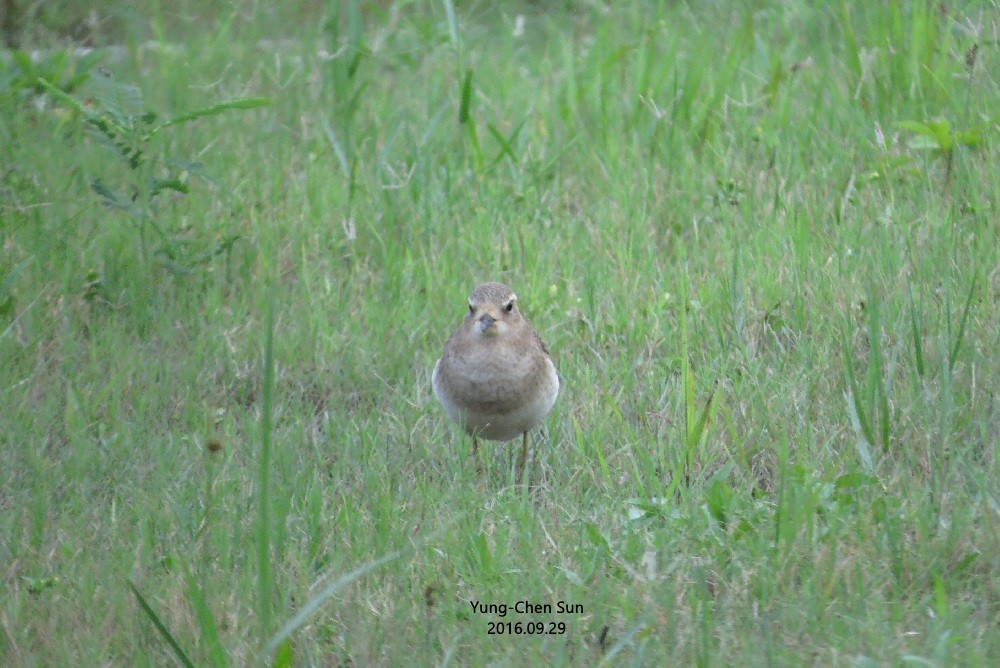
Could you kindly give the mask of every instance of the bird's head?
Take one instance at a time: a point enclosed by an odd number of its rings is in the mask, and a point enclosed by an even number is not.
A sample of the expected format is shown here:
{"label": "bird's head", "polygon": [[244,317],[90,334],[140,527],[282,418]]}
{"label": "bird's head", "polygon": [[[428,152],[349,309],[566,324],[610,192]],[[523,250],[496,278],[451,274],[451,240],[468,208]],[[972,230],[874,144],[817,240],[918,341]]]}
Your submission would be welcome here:
{"label": "bird's head", "polygon": [[478,286],[469,297],[469,312],[466,317],[465,325],[473,335],[491,338],[503,336],[521,323],[523,319],[516,305],[517,297],[505,284],[489,282]]}

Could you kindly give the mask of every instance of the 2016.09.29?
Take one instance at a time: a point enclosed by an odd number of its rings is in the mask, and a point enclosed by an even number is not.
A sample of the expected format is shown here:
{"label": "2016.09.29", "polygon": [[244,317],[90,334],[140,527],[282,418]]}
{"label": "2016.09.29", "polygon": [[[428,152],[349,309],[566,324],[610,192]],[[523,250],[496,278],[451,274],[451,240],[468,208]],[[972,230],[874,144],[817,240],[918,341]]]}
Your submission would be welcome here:
{"label": "2016.09.29", "polygon": [[492,621],[488,622],[487,635],[561,635],[565,633],[567,625],[563,622],[508,622]]}

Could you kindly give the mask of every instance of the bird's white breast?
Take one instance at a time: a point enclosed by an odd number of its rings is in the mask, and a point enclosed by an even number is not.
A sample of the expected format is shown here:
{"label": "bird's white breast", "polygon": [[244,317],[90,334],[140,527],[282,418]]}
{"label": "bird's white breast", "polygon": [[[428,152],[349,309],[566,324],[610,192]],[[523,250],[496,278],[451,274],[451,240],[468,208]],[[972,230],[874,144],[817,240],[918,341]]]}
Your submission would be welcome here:
{"label": "bird's white breast", "polygon": [[501,412],[478,412],[471,402],[462,400],[461,392],[456,391],[452,383],[443,383],[441,377],[441,358],[437,361],[432,376],[432,386],[450,418],[463,426],[466,431],[488,440],[510,440],[538,426],[554,405],[560,386],[557,372],[551,360],[546,356],[543,378],[529,382],[515,376],[493,380],[492,382],[524,383],[523,387],[512,387],[518,399],[508,410]]}

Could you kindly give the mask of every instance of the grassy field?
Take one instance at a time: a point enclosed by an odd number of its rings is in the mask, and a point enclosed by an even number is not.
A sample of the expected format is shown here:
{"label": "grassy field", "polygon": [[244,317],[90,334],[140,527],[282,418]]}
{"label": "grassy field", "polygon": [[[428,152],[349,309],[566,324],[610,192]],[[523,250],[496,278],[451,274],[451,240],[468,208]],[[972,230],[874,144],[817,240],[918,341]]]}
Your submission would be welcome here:
{"label": "grassy field", "polygon": [[[1000,7],[994,2],[479,2],[279,3],[187,1],[134,10],[98,1],[92,14],[51,3],[20,16],[19,39],[35,61],[7,52],[0,64],[0,665],[172,664],[419,665],[996,665],[1000,658],[1000,180],[998,141]],[[482,280],[506,281],[552,351],[563,391],[535,443],[530,489],[513,484],[517,445],[490,444],[481,481],[467,457],[472,443],[448,421],[430,388],[430,369]],[[552,607],[499,615],[520,600]]]}

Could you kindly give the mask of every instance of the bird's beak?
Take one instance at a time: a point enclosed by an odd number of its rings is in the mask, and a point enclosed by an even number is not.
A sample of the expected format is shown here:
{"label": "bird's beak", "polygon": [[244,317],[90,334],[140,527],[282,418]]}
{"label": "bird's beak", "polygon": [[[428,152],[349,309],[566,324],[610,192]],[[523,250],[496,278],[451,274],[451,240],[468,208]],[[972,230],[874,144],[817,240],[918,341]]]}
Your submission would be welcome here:
{"label": "bird's beak", "polygon": [[483,313],[478,319],[475,324],[475,329],[480,335],[492,337],[498,335],[500,324],[494,316],[489,313]]}

